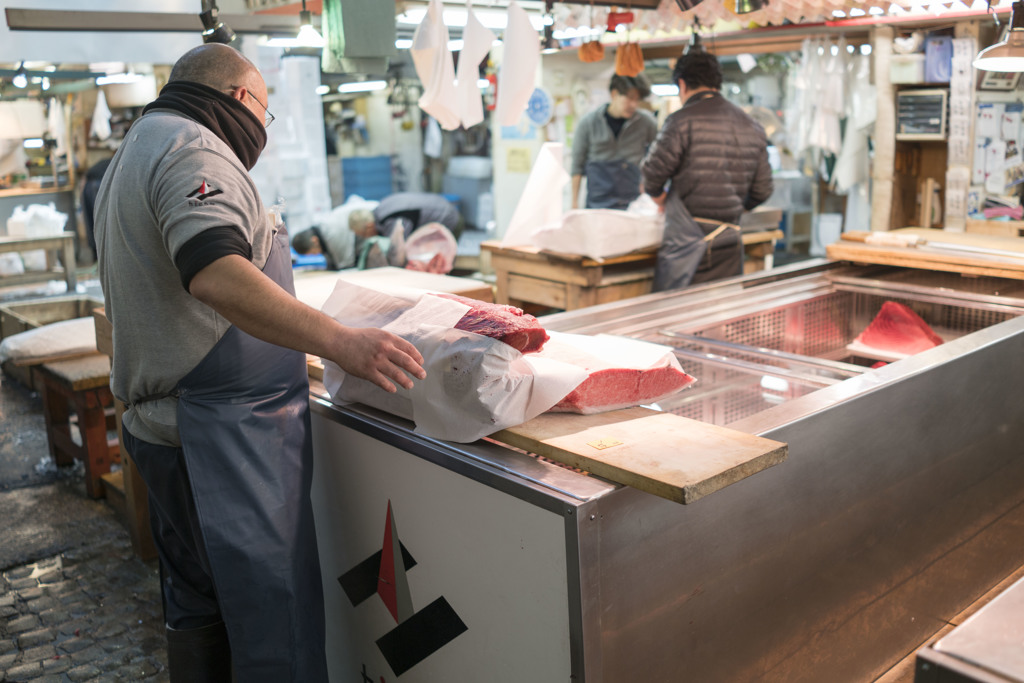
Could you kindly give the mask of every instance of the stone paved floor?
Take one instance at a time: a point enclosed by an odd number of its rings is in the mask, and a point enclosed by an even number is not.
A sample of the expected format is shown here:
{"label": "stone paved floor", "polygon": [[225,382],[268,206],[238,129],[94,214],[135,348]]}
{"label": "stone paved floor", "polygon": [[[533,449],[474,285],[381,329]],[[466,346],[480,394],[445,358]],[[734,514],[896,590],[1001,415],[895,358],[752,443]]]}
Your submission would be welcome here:
{"label": "stone paved floor", "polygon": [[3,376],[0,380],[0,682],[32,681],[49,683],[127,681],[168,681],[157,563],[140,561],[133,553],[128,534],[107,504],[86,497],[82,467],[56,468],[49,461],[41,403],[35,393]]}
{"label": "stone paved floor", "polygon": [[162,615],[158,597],[159,581],[156,567],[135,559],[126,533],[87,548],[70,551],[3,571],[0,579],[0,681],[76,682],[95,681],[168,681]]}

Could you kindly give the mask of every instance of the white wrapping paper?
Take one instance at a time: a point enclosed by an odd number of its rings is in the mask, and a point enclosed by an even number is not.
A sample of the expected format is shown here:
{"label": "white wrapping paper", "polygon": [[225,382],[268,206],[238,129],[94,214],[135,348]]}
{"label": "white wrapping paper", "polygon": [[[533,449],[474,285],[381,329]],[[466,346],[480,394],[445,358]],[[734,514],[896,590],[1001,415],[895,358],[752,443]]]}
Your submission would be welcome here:
{"label": "white wrapping paper", "polygon": [[505,428],[520,424],[546,411],[585,379],[587,372],[581,368],[537,357],[535,353],[525,356],[503,342],[453,328],[469,309],[459,302],[422,294],[411,304],[413,294],[391,297],[340,280],[322,310],[344,324],[353,327],[380,327],[403,337],[415,345],[424,358],[425,380],[416,380],[412,390],[399,389],[392,395],[368,381],[349,375],[335,364],[325,359],[324,385],[335,403],[359,402],[414,421],[416,432],[435,438],[459,442],[470,442]]}
{"label": "white wrapping paper", "polygon": [[459,127],[460,121],[456,106],[455,70],[452,55],[448,46],[449,34],[442,15],[443,9],[441,0],[431,0],[423,20],[416,30],[410,51],[417,74],[424,87],[424,91],[418,103],[423,110],[435,118],[444,129],[453,130]]}
{"label": "white wrapping paper", "polygon": [[533,245],[550,251],[571,254],[580,254],[595,260],[599,260],[625,254],[642,249],[660,246],[664,231],[664,213],[647,214],[608,209],[578,209],[568,211],[560,222],[540,226],[530,235]]}
{"label": "white wrapping paper", "polygon": [[542,145],[502,241],[503,246],[534,245],[532,235],[538,227],[560,223],[562,216],[562,188],[570,179],[562,163],[563,147],[562,143],[547,142]]}

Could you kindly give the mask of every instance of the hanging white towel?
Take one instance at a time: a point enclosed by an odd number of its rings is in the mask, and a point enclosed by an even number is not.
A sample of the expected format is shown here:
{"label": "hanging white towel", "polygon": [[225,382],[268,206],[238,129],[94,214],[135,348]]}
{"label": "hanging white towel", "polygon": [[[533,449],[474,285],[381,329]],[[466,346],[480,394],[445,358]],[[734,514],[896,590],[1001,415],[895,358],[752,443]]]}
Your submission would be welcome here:
{"label": "hanging white towel", "polygon": [[440,126],[435,118],[431,117],[427,119],[424,135],[424,155],[430,158],[439,159],[442,157],[443,147],[443,138]]}
{"label": "hanging white towel", "polygon": [[440,0],[431,0],[422,23],[417,27],[410,50],[417,74],[424,87],[424,91],[418,103],[423,110],[438,120],[439,124],[446,130],[453,130],[459,128],[460,120],[455,106],[456,98],[454,62],[448,45],[449,35],[443,20],[443,8]]}
{"label": "hanging white towel", "polygon": [[468,128],[483,121],[483,109],[481,92],[477,84],[479,77],[479,65],[489,52],[496,36],[478,20],[472,10],[472,3],[467,0],[467,23],[463,35],[464,45],[461,51],[457,72],[457,102],[459,115],[463,126]]}
{"label": "hanging white towel", "polygon": [[104,93],[101,87],[98,91],[97,101],[93,112],[91,128],[91,135],[102,141],[108,139],[112,133],[111,124],[110,126],[111,113],[107,105]]}
{"label": "hanging white towel", "polygon": [[66,136],[66,127],[63,106],[58,98],[50,98],[48,102],[48,121],[47,126],[49,138],[56,142],[54,153],[58,156],[64,155],[67,151]]}
{"label": "hanging white towel", "polygon": [[562,217],[562,196],[563,188],[570,178],[563,165],[563,143],[548,142],[543,144],[534,163],[521,196],[503,238],[503,246],[533,245],[532,235],[534,231],[544,226],[561,223]]}
{"label": "hanging white towel", "polygon": [[536,72],[540,56],[540,46],[539,35],[533,27],[525,10],[513,0],[508,5],[508,18],[504,41],[503,56],[498,78],[496,112],[499,124],[503,126],[516,126],[520,118],[526,107],[535,87]]}

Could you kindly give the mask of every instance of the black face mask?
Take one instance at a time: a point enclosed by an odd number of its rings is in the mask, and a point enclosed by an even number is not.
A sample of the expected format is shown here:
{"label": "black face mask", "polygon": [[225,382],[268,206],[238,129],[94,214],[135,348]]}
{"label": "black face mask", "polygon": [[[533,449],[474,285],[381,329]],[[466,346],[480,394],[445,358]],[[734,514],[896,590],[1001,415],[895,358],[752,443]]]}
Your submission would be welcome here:
{"label": "black face mask", "polygon": [[143,114],[155,109],[167,109],[182,113],[208,129],[230,146],[247,170],[251,170],[256,163],[267,142],[267,134],[263,123],[239,101],[225,93],[203,84],[187,81],[174,81],[164,86],[158,98],[144,108]]}

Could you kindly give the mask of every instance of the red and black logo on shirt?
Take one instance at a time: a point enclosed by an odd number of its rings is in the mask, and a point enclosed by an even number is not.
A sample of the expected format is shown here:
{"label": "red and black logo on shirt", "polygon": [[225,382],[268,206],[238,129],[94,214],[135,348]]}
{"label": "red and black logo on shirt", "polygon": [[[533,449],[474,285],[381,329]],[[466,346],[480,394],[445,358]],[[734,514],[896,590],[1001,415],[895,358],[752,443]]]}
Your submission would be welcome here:
{"label": "red and black logo on shirt", "polygon": [[208,182],[204,179],[200,186],[187,195],[185,197],[193,201],[189,203],[197,203],[218,195],[223,193],[223,190],[219,189],[215,189],[207,183]]}

